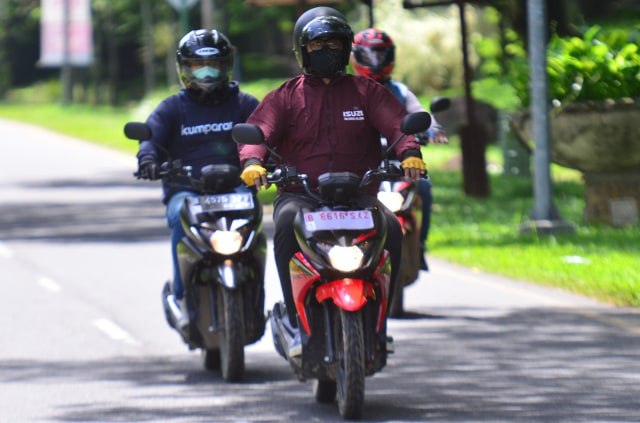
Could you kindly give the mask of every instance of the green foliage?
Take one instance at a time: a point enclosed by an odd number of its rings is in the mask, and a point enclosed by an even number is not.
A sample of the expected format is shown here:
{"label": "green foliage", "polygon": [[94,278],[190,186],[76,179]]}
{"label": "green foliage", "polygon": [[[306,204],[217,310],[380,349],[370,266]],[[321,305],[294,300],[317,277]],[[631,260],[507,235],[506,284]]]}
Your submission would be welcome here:
{"label": "green foliage", "polygon": [[267,55],[260,53],[247,53],[242,56],[242,75],[243,79],[253,80],[267,78],[273,78],[287,76],[293,76],[299,72],[298,67],[294,73],[291,65],[290,54],[286,57],[271,55]]}
{"label": "green foliage", "polygon": [[42,104],[59,103],[62,96],[60,81],[59,79],[47,79],[33,84],[27,87],[14,89],[9,91],[6,96],[6,101],[13,103],[28,104]]}
{"label": "green foliage", "polygon": [[[583,37],[565,37],[553,36],[548,45],[547,66],[550,99],[557,104],[575,101],[602,100],[610,98],[614,99],[626,97],[640,97],[640,54],[638,42],[632,38],[633,31],[618,29],[611,31],[604,31],[600,26],[594,26],[586,30]],[[529,105],[530,100],[529,77],[530,68],[521,43],[515,42],[509,46],[509,53],[514,57],[510,62],[510,77],[523,106]]]}
{"label": "green foliage", "polygon": [[285,78],[274,78],[272,79],[262,79],[246,82],[241,83],[240,88],[241,90],[250,94],[256,97],[257,99],[262,100],[266,94],[280,86],[284,81],[285,83]]}

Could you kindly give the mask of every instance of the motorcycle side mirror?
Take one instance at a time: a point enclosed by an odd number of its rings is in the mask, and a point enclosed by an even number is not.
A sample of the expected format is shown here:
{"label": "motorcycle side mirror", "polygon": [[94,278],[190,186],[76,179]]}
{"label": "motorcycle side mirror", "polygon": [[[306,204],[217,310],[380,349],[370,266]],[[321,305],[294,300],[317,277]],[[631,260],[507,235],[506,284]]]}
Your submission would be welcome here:
{"label": "motorcycle side mirror", "polygon": [[447,97],[436,97],[434,98],[433,98],[430,104],[430,110],[433,114],[434,113],[440,112],[448,109],[451,105],[451,100]]}
{"label": "motorcycle side mirror", "polygon": [[395,145],[407,135],[411,135],[426,131],[431,126],[431,118],[430,113],[423,111],[408,114],[404,117],[400,128],[402,133],[405,134],[397,138],[391,145],[386,148],[384,155],[384,167],[389,170],[389,153],[395,146]]}
{"label": "motorcycle side mirror", "polygon": [[147,140],[151,138],[151,130],[149,126],[145,123],[139,122],[127,122],[124,127],[124,133],[127,138],[140,141]]}
{"label": "motorcycle side mirror", "polygon": [[283,158],[270,147],[264,143],[264,135],[260,127],[256,125],[247,123],[238,123],[233,126],[231,135],[234,141],[239,144],[250,145],[262,145],[275,157],[279,160]]}
{"label": "motorcycle side mirror", "polygon": [[428,112],[422,111],[412,113],[405,116],[401,124],[401,130],[405,135],[410,135],[426,131],[430,127],[431,123],[431,117]]}
{"label": "motorcycle side mirror", "polygon": [[235,142],[239,144],[256,145],[260,145],[264,143],[264,135],[260,127],[257,126],[257,125],[245,123],[239,123],[234,125],[232,129],[232,137]]}

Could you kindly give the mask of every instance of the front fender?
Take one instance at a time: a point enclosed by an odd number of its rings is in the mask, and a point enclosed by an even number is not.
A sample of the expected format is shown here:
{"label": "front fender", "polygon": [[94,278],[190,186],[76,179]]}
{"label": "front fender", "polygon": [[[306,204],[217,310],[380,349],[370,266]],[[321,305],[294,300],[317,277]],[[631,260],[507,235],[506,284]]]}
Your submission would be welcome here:
{"label": "front fender", "polygon": [[320,285],[316,290],[316,300],[320,303],[329,298],[333,301],[335,305],[342,309],[349,311],[356,311],[362,308],[367,301],[367,297],[375,297],[374,289],[372,284],[361,279],[343,278]]}
{"label": "front fender", "polygon": [[233,261],[227,260],[217,267],[218,277],[218,281],[225,287],[229,289],[235,289],[238,287],[239,283],[238,273]]}

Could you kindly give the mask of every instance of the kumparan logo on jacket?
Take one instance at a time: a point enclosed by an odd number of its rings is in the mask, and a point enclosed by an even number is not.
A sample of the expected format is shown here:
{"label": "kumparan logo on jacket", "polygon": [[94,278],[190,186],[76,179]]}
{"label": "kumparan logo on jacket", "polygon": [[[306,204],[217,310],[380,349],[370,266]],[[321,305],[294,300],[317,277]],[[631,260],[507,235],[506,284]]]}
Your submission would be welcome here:
{"label": "kumparan logo on jacket", "polygon": [[228,121],[230,122],[212,123],[204,124],[200,125],[188,126],[181,126],[181,136],[204,134],[208,134],[212,132],[217,132],[230,131],[233,126],[233,121]]}
{"label": "kumparan logo on jacket", "polygon": [[363,110],[352,110],[350,111],[344,111],[342,112],[343,116],[344,121],[361,121],[365,119]]}

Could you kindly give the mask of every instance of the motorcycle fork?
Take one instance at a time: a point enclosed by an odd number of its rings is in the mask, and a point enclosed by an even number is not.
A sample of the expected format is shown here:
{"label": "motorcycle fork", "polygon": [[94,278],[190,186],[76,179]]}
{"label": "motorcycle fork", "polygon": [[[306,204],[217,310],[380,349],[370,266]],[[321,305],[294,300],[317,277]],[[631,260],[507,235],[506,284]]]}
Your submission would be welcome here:
{"label": "motorcycle fork", "polygon": [[325,336],[325,340],[326,352],[324,358],[324,363],[330,363],[334,362],[335,358],[335,348],[333,332],[333,324],[332,320],[330,307],[328,301],[322,302],[323,317],[325,329],[324,332]]}
{"label": "motorcycle fork", "polygon": [[217,290],[215,284],[210,282],[208,291],[209,299],[209,304],[210,324],[208,328],[208,332],[214,332],[218,330],[219,326],[218,322],[217,309]]}

